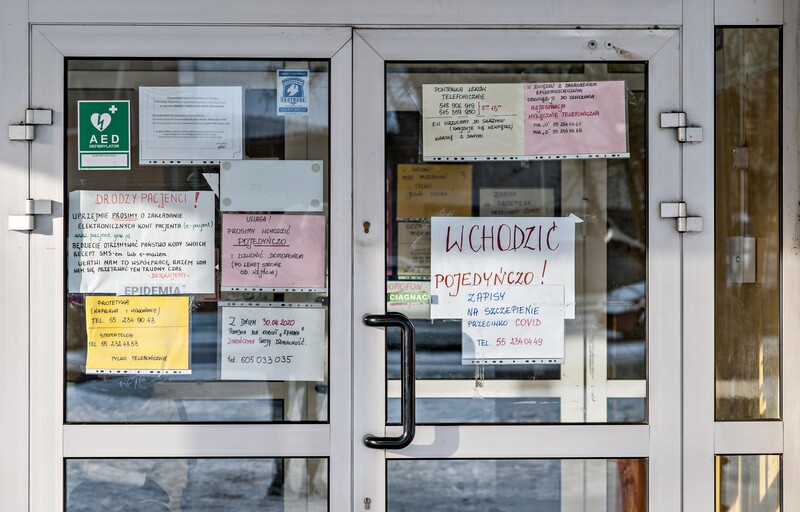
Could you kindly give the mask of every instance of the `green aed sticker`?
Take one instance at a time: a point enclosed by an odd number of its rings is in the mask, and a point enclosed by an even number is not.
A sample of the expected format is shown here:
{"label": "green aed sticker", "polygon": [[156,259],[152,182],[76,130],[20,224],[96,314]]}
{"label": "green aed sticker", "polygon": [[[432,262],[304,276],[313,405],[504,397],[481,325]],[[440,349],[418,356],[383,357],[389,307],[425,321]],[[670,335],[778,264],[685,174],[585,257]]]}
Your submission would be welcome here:
{"label": "green aed sticker", "polygon": [[78,170],[130,170],[130,100],[83,100],[78,102]]}
{"label": "green aed sticker", "polygon": [[422,291],[416,291],[414,292],[391,292],[387,293],[387,302],[392,303],[429,303],[430,301],[428,292]]}

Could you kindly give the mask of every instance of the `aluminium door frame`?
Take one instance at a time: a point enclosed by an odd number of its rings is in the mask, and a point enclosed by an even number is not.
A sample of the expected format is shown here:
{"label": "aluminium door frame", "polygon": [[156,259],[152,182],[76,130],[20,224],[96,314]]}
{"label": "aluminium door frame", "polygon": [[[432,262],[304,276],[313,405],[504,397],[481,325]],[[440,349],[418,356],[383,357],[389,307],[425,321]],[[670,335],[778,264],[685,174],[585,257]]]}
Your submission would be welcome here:
{"label": "aluminium door frame", "polygon": [[[119,3],[102,0],[87,0],[76,6],[56,0],[4,0],[0,5],[4,29],[0,33],[0,54],[5,67],[0,78],[0,111],[6,124],[18,123],[26,106],[49,107],[30,103],[28,65],[30,24],[120,24],[154,23],[199,24],[238,23],[252,25],[254,20],[269,20],[273,23],[298,24],[384,25],[440,23],[454,26],[472,24],[479,18],[489,26],[500,24],[574,25],[582,21],[584,26],[645,26],[680,27],[687,36],[682,43],[685,55],[700,56],[697,61],[682,63],[683,75],[692,77],[687,108],[702,100],[696,92],[707,89],[701,96],[712,102],[713,67],[709,68],[709,32],[715,25],[783,26],[783,194],[782,303],[788,312],[800,301],[800,266],[797,204],[800,200],[798,129],[800,86],[798,39],[800,14],[797,2],[786,0],[690,0],[646,3],[636,2],[634,11],[619,2],[609,6],[590,2],[573,2],[571,7],[562,0],[551,0],[528,7],[521,17],[486,16],[483,7],[469,7],[454,13],[445,6],[432,10],[423,0],[400,3],[400,10],[355,4],[351,7],[287,10],[282,3],[258,0],[240,1],[240,9],[217,9],[218,3],[209,0],[204,8],[187,11],[180,2],[141,2],[128,5],[120,12]],[[0,346],[3,381],[0,398],[5,413],[0,421],[4,436],[0,452],[8,470],[0,472],[0,488],[4,493],[4,503],[15,511],[28,509],[28,484],[40,476],[28,471],[28,449],[31,444],[28,393],[40,384],[37,376],[29,366],[29,346],[35,350],[35,339],[29,338],[29,327],[40,319],[40,312],[30,307],[31,297],[27,290],[29,270],[29,241],[47,235],[5,231],[0,232],[3,265],[1,277],[6,297],[2,310],[4,341]],[[800,351],[794,349],[800,326],[798,314],[783,315],[782,368],[790,370],[782,374],[783,422],[771,422],[769,427],[752,423],[713,423],[713,390],[690,387],[683,399],[697,402],[691,409],[700,413],[706,433],[684,447],[687,465],[699,468],[705,483],[714,452],[762,453],[782,445],[784,482],[793,482],[800,478],[800,387],[792,369],[800,367]],[[24,170],[28,168],[28,144],[6,140],[0,140],[1,168],[4,186],[0,198],[5,216],[22,213],[21,198],[31,196]],[[708,351],[709,340],[689,331],[687,339],[700,345],[695,355],[712,359],[696,363],[693,383],[708,387],[707,375],[713,375],[713,352]],[[793,510],[800,508],[800,486],[783,486],[784,509]],[[713,156],[691,152],[683,160],[692,169],[711,168]],[[707,510],[709,489],[686,499],[685,510]],[[713,117],[702,116],[707,146],[713,143]],[[684,479],[685,492],[705,486],[689,477]],[[683,307],[708,308],[691,299]],[[705,217],[706,231],[713,225],[713,217]],[[690,109],[689,118],[700,124]],[[497,7],[509,11],[512,5]]]}

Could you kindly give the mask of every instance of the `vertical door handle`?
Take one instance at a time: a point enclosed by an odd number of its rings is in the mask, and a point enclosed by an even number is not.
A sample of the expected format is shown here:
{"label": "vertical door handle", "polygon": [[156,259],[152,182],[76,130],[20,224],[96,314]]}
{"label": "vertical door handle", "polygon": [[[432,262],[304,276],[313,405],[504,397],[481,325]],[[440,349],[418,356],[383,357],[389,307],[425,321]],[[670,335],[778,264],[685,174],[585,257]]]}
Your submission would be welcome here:
{"label": "vertical door handle", "polygon": [[362,320],[365,325],[373,327],[397,327],[401,329],[401,352],[402,424],[403,430],[400,436],[394,437],[381,437],[368,434],[364,437],[363,442],[366,447],[377,449],[401,449],[406,447],[412,442],[415,435],[415,328],[409,319],[401,313],[392,312],[378,315],[365,315]]}

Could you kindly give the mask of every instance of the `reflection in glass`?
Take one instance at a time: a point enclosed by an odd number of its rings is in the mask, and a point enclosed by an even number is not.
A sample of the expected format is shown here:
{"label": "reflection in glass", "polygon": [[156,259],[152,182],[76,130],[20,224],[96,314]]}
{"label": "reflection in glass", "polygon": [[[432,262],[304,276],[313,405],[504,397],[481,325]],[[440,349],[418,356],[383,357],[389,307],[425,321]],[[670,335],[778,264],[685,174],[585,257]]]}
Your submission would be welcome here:
{"label": "reflection in glass", "polygon": [[309,512],[326,512],[328,508],[328,464],[326,459],[67,459],[66,464],[66,512],[166,512],[180,510],[184,512],[215,512],[223,510],[234,510],[244,512],[282,512],[286,510],[301,510]]}
{"label": "reflection in glass", "polygon": [[777,455],[721,455],[716,457],[716,482],[717,488],[716,511],[721,512],[731,511],[744,512],[779,512],[781,508],[782,491],[781,474],[781,457]]}
{"label": "reflection in glass", "polygon": [[716,31],[716,77],[715,254],[715,329],[716,419],[745,421],[780,418],[780,82],[780,30],[776,28],[723,28]]}
{"label": "reflection in glass", "polygon": [[[647,302],[646,271],[647,256],[646,65],[642,63],[447,63],[391,63],[386,67],[387,310],[402,312],[411,318],[417,330],[417,421],[421,423],[636,423],[646,421]],[[461,323],[457,320],[431,320],[429,311],[430,275],[430,218],[436,216],[479,217],[519,216],[528,217],[562,217],[574,214],[586,221],[576,229],[576,316],[565,322],[565,364],[462,365]],[[620,80],[625,82],[630,158],[447,162],[425,163],[422,157],[422,89],[425,84],[502,84]],[[399,417],[399,334],[387,329],[388,344],[387,371],[388,385],[387,422],[394,423]],[[431,190],[432,200],[421,206],[413,197],[421,190]],[[496,198],[512,196],[526,206],[522,208]],[[427,183],[417,174],[428,174]]]}
{"label": "reflection in glass", "polygon": [[[190,163],[140,161],[140,92],[143,87],[170,87],[170,91],[200,92],[199,87],[215,87],[217,91],[241,91],[243,148],[243,163],[310,160],[321,161],[322,197],[312,214],[325,219],[320,223],[327,232],[329,151],[329,65],[328,61],[71,59],[67,60],[65,198],[73,191],[186,191],[200,193],[212,198],[214,230],[206,263],[216,267],[208,294],[189,294],[189,375],[140,374],[102,375],[87,372],[87,294],[71,293],[66,296],[66,422],[84,423],[261,422],[328,421],[327,325],[316,325],[324,340],[322,349],[314,352],[320,379],[308,380],[225,379],[220,368],[231,359],[222,356],[221,340],[230,324],[221,320],[222,302],[248,306],[256,304],[286,303],[323,308],[327,317],[327,242],[317,244],[325,254],[316,270],[323,277],[323,290],[232,289],[221,281],[219,263],[231,255],[222,253],[222,199],[218,197],[221,163],[210,161]],[[130,101],[131,170],[78,170],[78,100]],[[307,113],[295,116],[279,116],[277,70],[308,70]],[[262,211],[254,212],[251,207],[238,213],[246,215],[305,211],[263,204]],[[170,98],[166,98],[158,115],[167,115]],[[118,265],[120,256],[100,255]],[[268,359],[254,360],[252,364],[273,364]],[[105,130],[102,115],[93,120]],[[174,138],[180,140],[182,131],[175,129]],[[183,154],[190,156],[193,150],[184,148]],[[119,355],[129,356],[122,346]],[[186,147],[193,147],[190,135]]]}
{"label": "reflection in glass", "polygon": [[388,460],[387,465],[387,511],[392,512],[431,510],[438,512],[469,512],[534,510],[538,512],[581,512],[589,510],[597,512],[644,512],[647,508],[647,463],[645,459],[596,459],[532,460],[510,459],[506,460]]}

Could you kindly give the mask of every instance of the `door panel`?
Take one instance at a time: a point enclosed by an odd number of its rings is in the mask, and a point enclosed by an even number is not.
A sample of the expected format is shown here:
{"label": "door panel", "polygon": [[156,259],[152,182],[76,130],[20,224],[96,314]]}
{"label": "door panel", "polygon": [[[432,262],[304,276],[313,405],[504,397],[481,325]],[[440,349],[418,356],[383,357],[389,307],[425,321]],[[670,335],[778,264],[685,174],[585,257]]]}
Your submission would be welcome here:
{"label": "door panel", "polygon": [[[355,412],[355,503],[367,498],[379,506],[397,506],[393,475],[402,477],[395,485],[412,485],[414,470],[385,470],[380,459],[389,457],[388,468],[416,467],[405,459],[426,459],[428,466],[462,467],[454,459],[548,458],[561,482],[554,501],[570,511],[575,467],[557,462],[561,457],[647,457],[647,476],[636,470],[638,483],[659,481],[647,491],[651,511],[677,507],[680,458],[671,447],[678,443],[680,395],[674,384],[680,368],[679,351],[679,239],[671,223],[657,219],[658,203],[680,196],[679,149],[670,135],[657,128],[658,112],[673,110],[678,103],[678,48],[674,32],[484,31],[466,37],[460,31],[358,31],[355,40],[355,118],[375,121],[355,124],[355,195],[366,199],[355,204],[356,274],[355,323],[364,314],[393,310],[411,315],[417,328],[417,439],[406,449],[381,453],[358,446],[363,434],[398,434],[400,386],[398,336],[388,328],[385,336],[367,327],[356,328],[354,357],[357,369]],[[566,320],[564,364],[476,365],[462,363],[462,321],[430,320],[430,312],[415,302],[420,291],[433,295],[428,221],[438,215],[476,218],[494,213],[481,202],[481,194],[524,188],[538,191],[542,217],[577,215],[586,221],[576,227],[575,275],[576,319]],[[478,158],[433,168],[422,159],[422,85],[584,81],[626,79],[631,158],[623,160],[482,161]],[[442,174],[460,170],[469,194],[458,208],[430,199],[427,209],[407,206],[413,196],[401,180],[413,181],[415,171]],[[402,303],[385,295],[394,291],[412,292],[412,300]],[[593,490],[578,488],[580,506],[592,503]],[[367,192],[387,189],[385,203]],[[559,427],[558,423],[589,423],[585,428]],[[385,119],[385,139],[373,128]],[[603,481],[612,482],[614,472],[603,470]],[[580,466],[583,477],[599,469]],[[442,490],[457,482],[444,477]],[[380,468],[378,482],[366,476],[374,472]],[[385,76],[382,84],[366,77]],[[375,176],[378,168],[385,168],[385,176]],[[387,231],[366,228],[387,225]],[[550,426],[522,426],[547,422]]]}
{"label": "door panel", "polygon": [[[32,473],[38,476],[31,510],[60,510],[66,498],[43,489],[60,489],[67,478],[67,489],[87,489],[117,473],[120,486],[162,473],[161,482],[177,481],[193,492],[171,493],[171,506],[217,509],[211,502],[221,496],[200,477],[229,473],[250,468],[258,490],[234,499],[254,505],[343,509],[350,500],[348,473],[330,473],[329,464],[349,466],[350,399],[349,358],[350,277],[323,271],[323,286],[274,287],[231,285],[220,282],[225,215],[217,211],[209,225],[217,227],[212,258],[217,260],[212,289],[191,295],[189,370],[164,373],[133,367],[104,368],[87,364],[87,345],[111,338],[87,339],[94,322],[86,323],[87,296],[100,308],[108,306],[97,301],[117,301],[115,289],[78,290],[71,288],[64,271],[80,266],[72,253],[62,253],[69,236],[90,235],[63,219],[78,211],[76,193],[118,191],[142,195],[152,191],[189,191],[218,203],[203,173],[220,173],[220,161],[186,167],[175,162],[140,162],[138,87],[233,87],[242,90],[244,145],[250,165],[272,158],[320,162],[326,194],[318,206],[325,255],[321,260],[323,268],[349,267],[349,202],[336,199],[349,196],[350,112],[350,30],[210,29],[199,38],[196,30],[144,27],[84,27],[80,30],[53,26],[34,30],[32,76],[39,86],[31,93],[34,102],[53,106],[54,126],[41,135],[32,155],[32,195],[64,199],[56,205],[52,224],[41,223],[37,231],[51,236],[34,238],[36,278],[31,285],[46,321],[33,323],[33,372],[42,377],[32,398]],[[222,340],[236,334],[221,330],[223,308],[301,305],[309,312],[325,311],[335,302],[335,315],[315,315],[325,342],[315,353],[323,373],[314,377],[224,376]],[[133,104],[131,170],[77,170],[76,117],[78,100],[128,100]],[[293,68],[310,70],[310,115],[290,119],[275,116],[276,70]],[[139,296],[136,314],[156,311],[167,302]],[[253,216],[294,215],[266,204]],[[327,345],[332,330],[345,336],[335,342],[338,357],[330,357]],[[108,124],[99,113],[92,123],[101,133]],[[191,237],[172,236],[169,243],[191,242]],[[262,60],[266,48],[280,59]],[[251,40],[244,50],[234,36]],[[254,213],[250,206],[230,215]]]}

